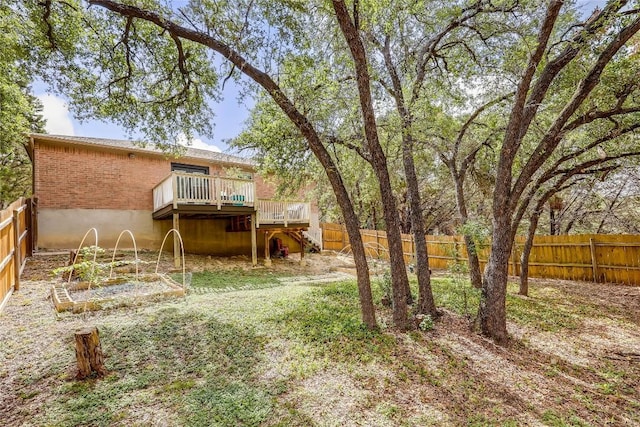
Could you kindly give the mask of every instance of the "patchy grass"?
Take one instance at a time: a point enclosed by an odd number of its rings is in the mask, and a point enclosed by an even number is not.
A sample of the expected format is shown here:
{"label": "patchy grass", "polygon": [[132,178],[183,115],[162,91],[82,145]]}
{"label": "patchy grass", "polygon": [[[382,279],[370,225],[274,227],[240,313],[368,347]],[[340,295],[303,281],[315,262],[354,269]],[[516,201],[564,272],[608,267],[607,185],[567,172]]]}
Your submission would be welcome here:
{"label": "patchy grass", "polygon": [[282,274],[276,275],[271,271],[263,269],[247,270],[238,268],[233,270],[221,271],[204,271],[193,273],[191,280],[191,285],[195,288],[201,288],[222,289],[230,287],[235,288],[248,287],[260,287],[279,284],[278,278],[287,276]]}
{"label": "patchy grass", "polygon": [[183,313],[175,309],[163,309],[139,323],[102,327],[101,334],[104,350],[109,356],[106,363],[109,374],[105,380],[82,383],[70,381],[63,384],[51,406],[58,409],[55,417],[45,421],[57,425],[109,425],[128,417],[134,407],[141,403],[159,400],[171,407],[179,424],[186,425],[259,425],[271,410],[270,390],[252,382],[264,340],[248,330],[243,330],[201,313]]}
{"label": "patchy grass", "polygon": [[[0,417],[5,425],[69,426],[156,425],[179,426],[319,426],[331,425],[420,426],[503,426],[536,425],[561,426],[640,425],[640,369],[634,355],[640,353],[640,336],[630,314],[616,319],[609,314],[620,309],[576,293],[566,284],[533,281],[531,299],[515,296],[511,285],[508,300],[510,325],[519,331],[509,348],[500,348],[469,330],[465,311],[475,314],[479,292],[456,278],[433,278],[437,303],[449,310],[428,332],[400,333],[391,328],[391,310],[378,306],[377,314],[382,330],[371,331],[361,326],[357,288],[353,280],[319,286],[282,286],[262,288],[283,276],[264,269],[216,272],[193,273],[192,287],[224,289],[234,284],[253,287],[248,291],[191,294],[184,300],[92,313],[84,317],[68,314],[55,316],[46,298],[48,282],[25,282],[0,316],[4,329],[0,329]],[[100,331],[108,375],[101,380],[74,381],[73,331],[87,324],[96,325]]]}
{"label": "patchy grass", "polygon": [[284,322],[283,332],[289,338],[299,340],[308,345],[321,356],[325,356],[337,361],[349,361],[368,362],[374,359],[387,357],[395,345],[395,339],[390,335],[367,329],[361,321],[357,287],[355,282],[350,281],[330,284],[316,290],[295,301],[287,301],[281,314],[273,319],[276,323]]}
{"label": "patchy grass", "polygon": [[479,303],[480,295],[480,291],[472,287],[468,279],[461,279],[456,277],[450,278],[434,277],[432,280],[433,291],[437,306],[446,308],[460,315],[466,315],[468,314],[475,315]]}
{"label": "patchy grass", "polygon": [[[572,301],[567,305],[567,296],[561,296],[557,290],[545,288],[532,288],[530,298],[523,298],[517,294],[519,284],[510,282],[508,289],[507,300],[507,311],[509,320],[541,331],[558,332],[562,330],[574,330],[578,327],[580,318],[584,316],[598,316],[599,314],[595,307],[583,301]],[[437,306],[446,308],[460,315],[469,316],[475,316],[480,299],[480,290],[472,287],[468,279],[436,277],[432,281],[433,290]]]}
{"label": "patchy grass", "polygon": [[[251,269],[236,268],[227,270],[215,271],[205,270],[187,274],[186,284],[189,291],[193,293],[221,292],[270,288],[283,285],[279,279],[291,277],[292,273],[280,272],[276,274],[272,271],[261,269]],[[182,283],[182,273],[175,273],[170,276],[179,283]]]}

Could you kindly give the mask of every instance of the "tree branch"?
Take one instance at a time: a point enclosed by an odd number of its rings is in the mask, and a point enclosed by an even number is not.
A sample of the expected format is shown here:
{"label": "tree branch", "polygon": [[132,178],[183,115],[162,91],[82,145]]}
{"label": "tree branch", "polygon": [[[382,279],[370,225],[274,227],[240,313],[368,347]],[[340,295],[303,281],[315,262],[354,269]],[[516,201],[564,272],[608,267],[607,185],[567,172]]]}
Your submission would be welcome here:
{"label": "tree branch", "polygon": [[454,143],[454,156],[457,157],[457,153],[460,145],[464,136],[471,125],[472,125],[479,115],[489,108],[505,100],[514,95],[514,93],[512,92],[492,100],[486,103],[475,110],[467,119],[461,128],[456,139]]}
{"label": "tree branch", "polygon": [[44,7],[43,21],[44,21],[47,27],[47,39],[50,44],[50,48],[53,50],[58,49],[56,44],[55,39],[53,32],[53,26],[49,19],[51,14],[52,0],[44,0],[39,2],[40,6]]}
{"label": "tree branch", "polygon": [[617,37],[611,41],[599,56],[589,72],[582,80],[572,98],[563,109],[529,158],[518,178],[512,190],[514,196],[511,203],[517,203],[517,198],[524,190],[535,172],[552,154],[563,135],[562,130],[568,120],[582,104],[587,97],[596,86],[605,67],[622,46],[635,34],[640,30],[640,17],[619,32]]}
{"label": "tree branch", "polygon": [[340,145],[345,147],[354,151],[362,158],[366,161],[370,163],[371,161],[371,157],[369,153],[361,146],[354,144],[343,139],[335,136],[324,135],[323,138],[328,143],[334,145]]}

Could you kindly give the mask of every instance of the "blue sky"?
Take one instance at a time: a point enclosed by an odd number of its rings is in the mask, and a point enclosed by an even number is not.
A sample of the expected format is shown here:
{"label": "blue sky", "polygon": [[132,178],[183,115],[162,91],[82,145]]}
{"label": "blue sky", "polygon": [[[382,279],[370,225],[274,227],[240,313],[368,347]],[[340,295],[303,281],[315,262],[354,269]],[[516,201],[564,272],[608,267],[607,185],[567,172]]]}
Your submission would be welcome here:
{"label": "blue sky", "polygon": [[[112,123],[93,120],[80,122],[70,113],[66,106],[66,100],[63,95],[50,93],[47,86],[41,82],[36,82],[33,87],[35,95],[43,101],[44,107],[44,115],[47,120],[47,131],[52,134],[58,134],[121,139],[126,139],[126,134],[123,129]],[[254,103],[252,99],[245,99],[239,104],[238,99],[239,87],[230,79],[225,86],[222,102],[218,103],[212,103],[211,107],[215,114],[212,122],[214,126],[214,134],[213,138],[200,137],[192,142],[192,146],[217,151],[229,151],[225,141],[238,135],[243,128],[244,121],[248,118],[249,112]],[[596,6],[603,7],[605,0],[584,0],[578,2],[584,14],[588,15]]]}
{"label": "blue sky", "polygon": [[[39,81],[34,83],[33,88],[34,93],[44,104],[44,116],[47,120],[47,133],[57,134],[119,139],[127,139],[127,134],[123,129],[113,123],[94,120],[79,122],[66,107],[67,100],[63,95],[51,93],[45,83]],[[230,151],[224,141],[236,136],[240,133],[254,103],[253,99],[244,99],[240,104],[238,100],[239,88],[231,78],[226,84],[223,94],[223,100],[219,103],[212,103],[211,107],[215,114],[213,121],[215,127],[213,138],[198,137],[192,143],[192,147],[207,149],[215,151]]]}

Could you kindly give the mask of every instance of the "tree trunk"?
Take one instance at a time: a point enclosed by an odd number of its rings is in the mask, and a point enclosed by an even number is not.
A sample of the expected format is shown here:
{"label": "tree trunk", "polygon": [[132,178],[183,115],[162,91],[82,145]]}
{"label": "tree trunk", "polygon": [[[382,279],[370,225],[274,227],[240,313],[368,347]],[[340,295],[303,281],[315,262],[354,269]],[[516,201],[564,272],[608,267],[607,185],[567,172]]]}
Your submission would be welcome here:
{"label": "tree trunk", "polygon": [[379,141],[371,93],[369,72],[365,49],[357,28],[351,18],[344,2],[338,0],[334,0],[333,4],[337,19],[352,56],[356,73],[356,77],[366,142],[371,158],[371,164],[378,180],[383,207],[383,213],[387,231],[391,269],[393,296],[393,315],[394,325],[404,331],[409,328],[407,313],[407,299],[410,295],[410,291],[404,259],[397,206],[394,194],[391,186],[386,157]]}
{"label": "tree trunk", "polygon": [[291,119],[308,141],[311,149],[325,170],[341,210],[350,242],[356,268],[357,279],[363,323],[370,329],[377,329],[377,324],[371,289],[368,264],[365,250],[360,231],[360,222],[354,210],[351,199],[336,165],[328,152],[320,140],[315,130],[305,117],[301,115],[277,88],[279,92],[271,93],[273,98]]}
{"label": "tree trunk", "polygon": [[463,236],[464,238],[468,260],[468,265],[470,278],[472,286],[478,289],[482,287],[482,278],[479,260],[477,252],[476,244],[472,237],[465,233]]}
{"label": "tree trunk", "polygon": [[431,285],[428,253],[426,243],[425,230],[420,193],[414,160],[412,128],[413,118],[405,103],[401,81],[391,57],[390,47],[387,39],[382,50],[386,66],[391,77],[392,83],[394,89],[391,94],[395,101],[397,110],[402,122],[402,157],[406,180],[409,205],[411,229],[414,237],[416,260],[416,268],[419,292],[417,313],[430,315],[436,317],[437,313]]}
{"label": "tree trunk", "polygon": [[104,358],[102,353],[98,330],[96,327],[82,329],[75,333],[75,346],[78,371],[76,378],[81,380],[94,375],[99,378],[104,376],[106,372],[104,365]]}
{"label": "tree trunk", "polygon": [[536,230],[541,212],[541,210],[537,210],[532,213],[528,230],[527,239],[524,245],[521,257],[521,269],[520,280],[519,295],[528,296],[528,273],[529,259],[532,248]]}
{"label": "tree trunk", "polygon": [[[352,253],[354,257],[354,261],[356,268],[357,282],[359,293],[362,316],[363,323],[370,329],[377,329],[377,324],[370,283],[369,268],[365,250],[360,231],[359,221],[353,209],[343,210],[343,216],[350,241]],[[351,202],[348,206],[351,207]]]}
{"label": "tree trunk", "polygon": [[506,295],[508,275],[508,268],[512,245],[511,232],[508,215],[504,215],[494,219],[492,238],[492,248],[487,265],[485,269],[478,318],[480,323],[481,333],[493,339],[499,344],[505,344],[508,340],[506,325]]}
{"label": "tree trunk", "polygon": [[[479,260],[477,253],[477,249],[473,237],[464,231],[463,235],[466,247],[470,279],[473,286],[478,289],[482,288],[482,276],[481,276]],[[466,202],[464,192],[464,177],[459,175],[455,169],[455,159],[448,165],[455,183],[456,197],[456,203],[463,227],[468,221],[468,214],[466,206]]]}
{"label": "tree trunk", "polygon": [[425,233],[424,221],[422,215],[420,194],[413,156],[413,142],[409,133],[411,124],[405,122],[403,135],[403,162],[406,178],[410,208],[411,224],[415,243],[416,263],[416,271],[419,291],[417,313],[422,314],[427,314],[433,317],[437,316],[436,307],[431,286],[428,254]]}
{"label": "tree trunk", "polygon": [[400,329],[405,330],[409,328],[409,324],[407,314],[407,303],[411,298],[410,291],[403,252],[402,239],[400,231],[395,197],[391,188],[388,172],[385,159],[384,165],[378,164],[373,167],[379,180],[379,184],[383,206],[383,213],[386,226],[387,238],[389,249],[390,263],[393,288],[393,315],[394,325]]}

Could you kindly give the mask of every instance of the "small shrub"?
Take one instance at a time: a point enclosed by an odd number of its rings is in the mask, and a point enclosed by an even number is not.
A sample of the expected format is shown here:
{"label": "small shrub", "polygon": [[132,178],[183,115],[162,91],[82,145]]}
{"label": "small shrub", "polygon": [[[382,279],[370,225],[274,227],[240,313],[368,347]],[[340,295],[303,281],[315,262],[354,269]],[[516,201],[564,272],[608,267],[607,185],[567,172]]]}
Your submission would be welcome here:
{"label": "small shrub", "polygon": [[486,245],[489,240],[490,230],[484,225],[476,221],[468,220],[465,224],[459,227],[459,233],[465,236],[470,237],[473,242],[475,247],[471,251],[475,250],[476,256],[478,249]]}
{"label": "small shrub", "polygon": [[381,301],[383,305],[387,306],[391,306],[393,301],[392,294],[392,280],[390,270],[386,269],[380,279],[378,279],[377,284],[383,296],[382,295]]}
{"label": "small shrub", "polygon": [[421,319],[419,324],[418,326],[420,330],[425,331],[429,331],[433,330],[434,326],[434,322],[431,316],[430,315],[426,315]]}
{"label": "small shrub", "polygon": [[468,274],[468,266],[465,262],[457,261],[457,260],[450,263],[449,268],[451,275],[451,280],[455,291],[460,297],[462,301],[463,314],[468,318],[470,317],[469,302],[469,298],[468,291],[470,290]]}
{"label": "small shrub", "polygon": [[113,267],[121,267],[142,262],[138,260],[121,260],[105,263],[94,261],[94,254],[101,255],[105,253],[105,249],[95,246],[91,246],[81,248],[76,259],[79,260],[75,264],[57,268],[52,271],[52,275],[61,276],[66,279],[71,275],[82,281],[91,283],[92,286],[96,286],[107,276],[107,272]]}

